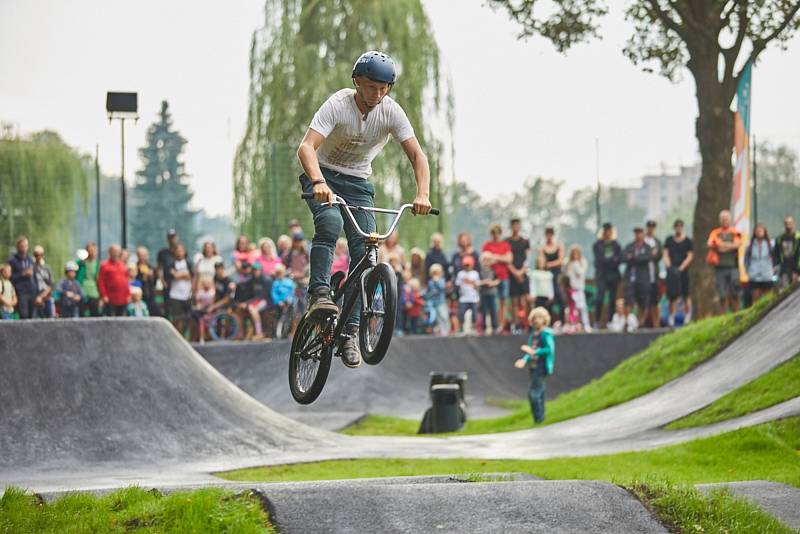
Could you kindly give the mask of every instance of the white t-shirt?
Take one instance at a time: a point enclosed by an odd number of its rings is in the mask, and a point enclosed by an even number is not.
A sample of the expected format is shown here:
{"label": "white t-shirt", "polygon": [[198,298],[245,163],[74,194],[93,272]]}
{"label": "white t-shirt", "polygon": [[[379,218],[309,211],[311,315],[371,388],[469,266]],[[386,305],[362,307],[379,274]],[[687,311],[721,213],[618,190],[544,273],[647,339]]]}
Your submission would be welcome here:
{"label": "white t-shirt", "polygon": [[[477,303],[480,301],[479,290],[477,285],[480,281],[480,274],[475,270],[468,271],[462,270],[457,273],[456,284],[459,288],[459,302],[464,303]],[[469,280],[473,282],[474,286],[465,282],[465,280]]]}
{"label": "white t-shirt", "polygon": [[223,261],[221,256],[217,255],[207,258],[202,253],[198,253],[194,259],[194,268],[199,280],[208,279],[214,279],[215,267],[216,263]]}
{"label": "white t-shirt", "polygon": [[317,154],[320,165],[338,172],[366,179],[372,174],[371,163],[388,141],[390,134],[399,144],[415,136],[414,131],[402,107],[388,96],[384,97],[380,104],[369,112],[365,121],[355,102],[355,89],[342,89],[326,100],[313,117],[310,128],[325,136],[325,140],[317,150]]}
{"label": "white t-shirt", "polygon": [[[173,279],[170,284],[169,297],[172,299],[185,301],[191,299],[192,291],[192,282],[188,279]],[[176,272],[181,272],[188,271],[188,266],[187,261],[184,259],[175,261],[172,267]]]}

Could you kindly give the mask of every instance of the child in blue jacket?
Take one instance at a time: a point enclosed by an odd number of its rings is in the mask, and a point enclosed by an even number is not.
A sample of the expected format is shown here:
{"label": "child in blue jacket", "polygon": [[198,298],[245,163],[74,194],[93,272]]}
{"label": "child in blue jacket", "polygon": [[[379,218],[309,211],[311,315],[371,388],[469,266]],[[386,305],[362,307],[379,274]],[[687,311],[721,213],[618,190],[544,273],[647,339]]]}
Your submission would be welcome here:
{"label": "child in blue jacket", "polygon": [[548,328],[550,321],[550,315],[544,307],[536,307],[530,313],[528,319],[532,327],[532,332],[526,345],[522,345],[521,350],[526,354],[514,362],[515,367],[520,368],[528,367],[530,376],[528,395],[534,422],[539,423],[544,422],[545,412],[545,378],[553,373],[555,353],[555,340],[553,332]]}

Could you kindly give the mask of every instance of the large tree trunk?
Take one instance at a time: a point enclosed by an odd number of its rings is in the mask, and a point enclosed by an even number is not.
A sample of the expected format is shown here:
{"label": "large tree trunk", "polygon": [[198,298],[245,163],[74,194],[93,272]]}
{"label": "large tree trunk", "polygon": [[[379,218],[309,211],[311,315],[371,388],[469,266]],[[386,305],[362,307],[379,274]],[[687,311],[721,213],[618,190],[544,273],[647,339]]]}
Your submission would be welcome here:
{"label": "large tree trunk", "polygon": [[712,60],[703,68],[692,68],[697,88],[698,114],[696,130],[702,161],[702,172],[697,188],[697,201],[694,212],[693,231],[695,259],[690,269],[690,273],[695,317],[702,317],[714,312],[717,308],[713,268],[705,262],[708,236],[711,230],[718,225],[719,211],[729,208],[732,191],[732,161],[734,117],[730,110],[731,96],[718,81],[717,62]]}

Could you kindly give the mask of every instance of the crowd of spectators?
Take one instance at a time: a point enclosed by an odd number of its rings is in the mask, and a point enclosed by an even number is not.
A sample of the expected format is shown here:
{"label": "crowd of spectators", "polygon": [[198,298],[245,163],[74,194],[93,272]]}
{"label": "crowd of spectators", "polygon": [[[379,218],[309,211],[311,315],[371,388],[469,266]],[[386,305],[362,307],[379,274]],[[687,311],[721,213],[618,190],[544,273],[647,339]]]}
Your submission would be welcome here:
{"label": "crowd of spectators", "polygon": [[[594,267],[594,291],[587,291],[588,260],[578,245],[567,247],[548,226],[538,247],[521,234],[521,222],[511,219],[507,234],[499,224],[490,225],[486,241],[477,249],[470,234],[459,233],[453,254],[446,254],[442,234],[432,234],[427,252],[417,247],[404,251],[396,231],[379,247],[379,259],[393,267],[398,279],[397,334],[501,334],[525,331],[530,310],[541,305],[553,316],[554,330],[568,332],[607,328],[616,331],[633,331],[642,326],[677,326],[690,322],[692,315],[688,268],[696,260],[692,240],[685,234],[683,221],[675,220],[672,233],[661,241],[654,220],[633,229],[632,239],[623,247],[612,223],[605,223],[591,251]],[[222,258],[213,242],[207,241],[192,259],[173,229],[152,264],[149,250],[139,246],[132,254],[117,245],[110,246],[105,260],[100,260],[96,244],[89,242],[77,261],[67,261],[60,281],[45,260],[45,249],[37,245],[30,256],[28,239],[22,236],[16,241],[16,252],[0,269],[0,318],[9,319],[97,316],[167,316],[180,332],[186,332],[192,320],[226,309],[250,321],[252,338],[261,339],[275,334],[263,324],[267,317],[290,312],[296,320],[304,311],[309,273],[309,247],[298,221],[290,221],[287,233],[275,241],[266,237],[254,242],[240,235],[230,257]],[[800,271],[800,235],[791,216],[785,219],[783,232],[772,242],[763,223],[755,225],[753,238],[743,250],[747,281],[745,303],[753,302],[777,285],[781,287],[797,282]],[[720,225],[709,234],[707,263],[713,265],[720,312],[736,311],[743,299],[739,258],[742,237],[733,225],[727,209],[719,214]],[[347,271],[349,260],[346,239],[338,240],[332,272]],[[199,320],[201,340],[205,321]]]}

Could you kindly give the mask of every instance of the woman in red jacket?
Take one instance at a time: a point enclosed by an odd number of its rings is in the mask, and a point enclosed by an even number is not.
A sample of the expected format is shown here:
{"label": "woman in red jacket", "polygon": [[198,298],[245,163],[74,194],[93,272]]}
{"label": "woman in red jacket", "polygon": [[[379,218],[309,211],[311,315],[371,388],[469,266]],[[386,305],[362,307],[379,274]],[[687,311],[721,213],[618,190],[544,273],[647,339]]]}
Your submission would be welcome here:
{"label": "woman in red jacket", "polygon": [[121,260],[121,248],[117,244],[109,246],[109,257],[101,264],[97,281],[98,288],[106,315],[115,316],[127,316],[127,306],[130,296],[127,266]]}

